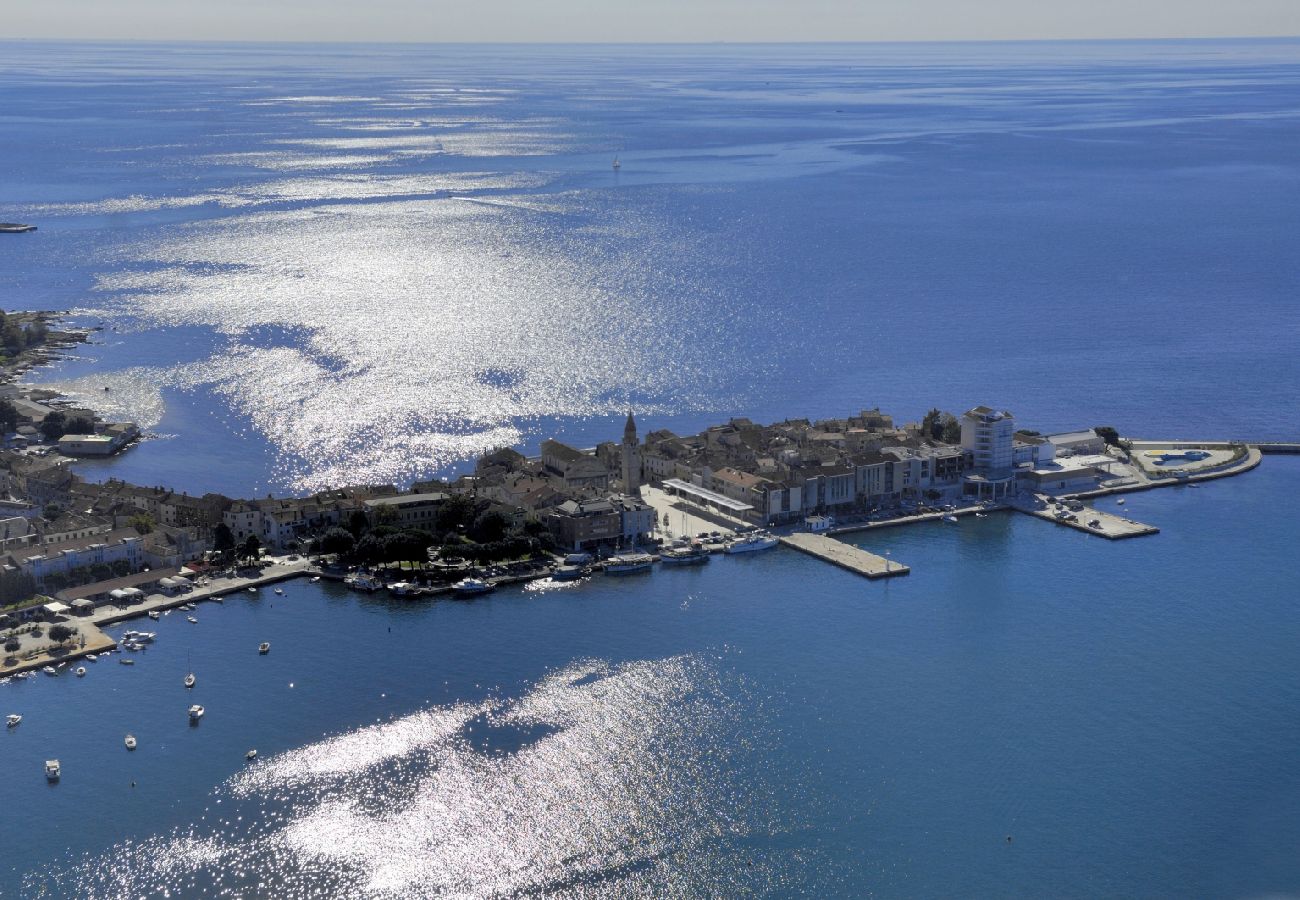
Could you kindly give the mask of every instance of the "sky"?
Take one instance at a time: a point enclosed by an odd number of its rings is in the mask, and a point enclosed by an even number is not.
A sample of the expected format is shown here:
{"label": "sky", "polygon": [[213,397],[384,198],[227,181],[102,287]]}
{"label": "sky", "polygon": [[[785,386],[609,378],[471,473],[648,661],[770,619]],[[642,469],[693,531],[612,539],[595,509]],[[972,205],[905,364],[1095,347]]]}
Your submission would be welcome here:
{"label": "sky", "polygon": [[1178,37],[1300,36],[1300,0],[0,0],[0,38],[417,42],[689,42],[992,40]]}

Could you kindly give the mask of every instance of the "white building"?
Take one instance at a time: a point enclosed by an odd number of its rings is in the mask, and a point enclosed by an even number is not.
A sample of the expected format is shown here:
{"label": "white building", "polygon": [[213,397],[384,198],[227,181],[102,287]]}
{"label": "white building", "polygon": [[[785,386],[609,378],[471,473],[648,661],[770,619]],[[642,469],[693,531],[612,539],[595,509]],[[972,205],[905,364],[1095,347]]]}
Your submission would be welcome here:
{"label": "white building", "polygon": [[998,411],[986,406],[978,406],[964,413],[961,419],[961,447],[971,455],[973,472],[965,477],[966,492],[993,499],[1006,495],[1011,491],[1014,465],[1014,441],[1015,427],[1014,418],[1009,411]]}

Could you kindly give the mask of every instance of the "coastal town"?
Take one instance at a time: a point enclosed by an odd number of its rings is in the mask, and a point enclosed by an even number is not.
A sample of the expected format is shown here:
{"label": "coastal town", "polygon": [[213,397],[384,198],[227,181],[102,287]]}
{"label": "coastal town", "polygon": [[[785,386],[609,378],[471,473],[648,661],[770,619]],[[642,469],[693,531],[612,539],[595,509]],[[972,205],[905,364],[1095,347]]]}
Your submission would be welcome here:
{"label": "coastal town", "polygon": [[713,553],[743,553],[785,545],[869,578],[906,575],[909,566],[836,539],[836,534],[1015,510],[1110,539],[1155,533],[1155,527],[1083,506],[1090,497],[1237,474],[1259,464],[1261,449],[1238,443],[1163,443],[1125,440],[1108,427],[1045,435],[1019,426],[1011,412],[980,405],[958,416],[933,409],[919,422],[900,424],[877,408],[831,420],[790,419],[765,426],[740,417],[688,436],[661,429],[642,435],[630,411],[620,440],[585,449],[546,439],[535,457],[504,447],[481,456],[470,474],[412,484],[348,486],[299,497],[240,499],[109,480],[90,481],[74,469],[77,457],[119,453],[140,435],[133,423],[109,423],[39,388],[9,385],[0,390],[5,446],[0,452],[0,635],[5,651],[0,677],[59,664],[115,645],[97,626],[299,576],[338,579],[359,590],[384,590],[408,598],[436,595],[473,596],[515,581],[648,571],[655,564],[699,564]]}

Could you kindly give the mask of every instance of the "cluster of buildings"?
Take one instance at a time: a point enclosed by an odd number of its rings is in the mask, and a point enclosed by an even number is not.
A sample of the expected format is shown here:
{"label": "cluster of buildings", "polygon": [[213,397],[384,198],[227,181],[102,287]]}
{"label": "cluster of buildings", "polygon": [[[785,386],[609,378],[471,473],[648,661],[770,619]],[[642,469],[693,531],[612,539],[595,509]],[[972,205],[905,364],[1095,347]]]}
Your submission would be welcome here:
{"label": "cluster of buildings", "polygon": [[505,447],[480,457],[473,473],[451,481],[420,482],[404,493],[391,486],[348,487],[295,498],[236,500],[212,493],[200,496],[116,481],[89,483],[71,470],[65,457],[0,453],[0,530],[0,587],[6,575],[27,577],[37,590],[81,588],[81,596],[134,587],[125,582],[147,570],[171,570],[203,556],[224,529],[237,544],[255,535],[264,547],[287,550],[333,526],[349,526],[360,513],[368,522],[437,532],[439,509],[453,495],[462,494],[504,513],[518,527],[547,532],[557,548],[567,551],[613,550],[635,546],[653,536],[657,513],[640,498],[640,488],[647,482],[756,524],[777,524],[973,497],[1000,501],[1022,489],[1051,493],[1081,490],[1113,476],[1102,439],[1093,431],[1047,436],[1017,429],[1012,413],[980,406],[961,415],[959,443],[940,441],[922,424],[897,425],[877,408],[836,420],[792,419],[764,426],[741,417],[685,437],[660,429],[640,438],[634,417],[628,416],[621,441],[581,450],[556,440],[545,440],[534,458]]}

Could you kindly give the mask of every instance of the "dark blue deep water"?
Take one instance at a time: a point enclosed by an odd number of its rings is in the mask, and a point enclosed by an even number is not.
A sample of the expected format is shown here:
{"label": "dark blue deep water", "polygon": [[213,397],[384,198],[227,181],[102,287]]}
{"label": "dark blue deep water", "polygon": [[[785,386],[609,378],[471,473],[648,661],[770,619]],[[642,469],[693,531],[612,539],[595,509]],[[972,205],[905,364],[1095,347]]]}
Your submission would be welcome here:
{"label": "dark blue deep water", "polygon": [[[1043,431],[1109,422],[1140,437],[1294,438],[1299,407],[1300,41],[936,46],[479,48],[5,44],[0,50],[0,220],[34,221],[36,234],[0,237],[0,299],[5,307],[68,309],[104,330],[74,359],[34,376],[147,425],[155,438],[89,473],[241,495],[452,471],[485,447],[567,434],[580,444],[613,437],[629,404],[645,427],[691,429],[730,416],[834,415],[876,404],[904,419],[988,401]],[[302,583],[157,622],[159,641],[130,668],[101,661],[87,675],[0,685],[0,712],[26,716],[0,739],[0,894],[7,896],[558,896],[1245,897],[1300,893],[1300,617],[1295,610],[1298,460],[1271,457],[1255,472],[1209,485],[1136,494],[1126,508],[1162,533],[1118,544],[1010,515],[873,534],[866,544],[912,566],[910,577],[874,585],[786,550],[629,579],[499,593],[482,601],[403,604]],[[66,776],[49,788],[39,766],[58,756]],[[198,728],[184,721],[194,699],[209,709]],[[191,698],[180,683],[188,664],[201,679]]]}

